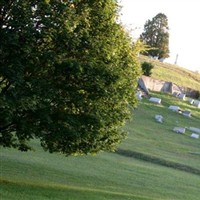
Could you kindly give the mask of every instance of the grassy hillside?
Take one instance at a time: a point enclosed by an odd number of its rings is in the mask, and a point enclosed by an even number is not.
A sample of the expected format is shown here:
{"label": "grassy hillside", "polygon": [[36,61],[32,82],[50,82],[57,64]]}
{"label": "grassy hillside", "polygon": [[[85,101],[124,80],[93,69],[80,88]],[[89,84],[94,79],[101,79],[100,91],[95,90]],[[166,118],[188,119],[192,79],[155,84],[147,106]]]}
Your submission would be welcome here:
{"label": "grassy hillside", "polygon": [[[147,99],[143,99],[133,113],[134,118],[128,122],[126,129],[129,133],[128,137],[119,147],[118,151],[114,153],[101,153],[95,156],[67,157],[57,154],[51,154],[44,152],[39,146],[38,141],[33,141],[35,152],[22,153],[15,150],[5,149],[1,149],[0,164],[1,162],[0,200],[80,200],[84,199],[91,200],[174,200],[199,200],[200,194],[199,186],[200,184],[200,139],[194,139],[190,138],[191,132],[187,131],[184,135],[177,134],[172,131],[174,126],[188,126],[200,127],[200,110],[169,95],[164,95],[156,92],[152,95],[162,98],[162,105],[157,105],[150,103]],[[168,110],[168,105],[178,105],[183,109],[190,109],[193,115],[192,118],[187,118],[179,114]],[[155,122],[154,117],[155,114],[161,114],[164,118],[164,123],[162,124]]]}
{"label": "grassy hillside", "polygon": [[[143,153],[155,156],[170,161],[176,162],[195,167],[200,169],[200,160],[198,160],[200,157],[200,141],[194,141],[189,137],[192,132],[188,131],[183,135],[176,134],[171,130],[175,127],[200,127],[200,109],[197,108],[185,101],[178,100],[178,99],[168,94],[154,93],[153,96],[157,97],[162,99],[162,104],[158,105],[151,103],[146,99],[142,100],[141,104],[134,112],[134,116],[133,120],[126,128],[130,133],[130,138],[126,142],[124,148]],[[167,108],[171,105],[178,105],[181,109],[186,110],[190,110],[192,113],[192,117],[190,118],[185,117],[178,113],[172,111]],[[163,124],[155,123],[154,118],[156,114],[162,115],[164,118]]]}
{"label": "grassy hillside", "polygon": [[199,90],[200,92],[200,73],[194,72],[183,68],[176,65],[169,64],[167,63],[163,63],[156,60],[153,60],[145,56],[140,55],[140,61],[143,62],[145,61],[150,62],[154,64],[154,68],[152,71],[152,78],[158,79],[166,81],[172,82],[180,86],[182,86],[194,89],[195,90]]}

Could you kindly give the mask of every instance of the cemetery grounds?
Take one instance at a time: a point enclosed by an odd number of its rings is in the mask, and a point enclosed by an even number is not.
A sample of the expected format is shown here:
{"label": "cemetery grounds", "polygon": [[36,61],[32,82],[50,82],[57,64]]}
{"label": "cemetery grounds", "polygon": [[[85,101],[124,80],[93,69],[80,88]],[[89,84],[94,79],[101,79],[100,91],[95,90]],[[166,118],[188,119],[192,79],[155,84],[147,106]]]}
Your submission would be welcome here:
{"label": "cemetery grounds", "polygon": [[[186,101],[182,101],[168,94],[154,93],[152,95],[162,99],[161,104],[155,104],[144,98],[140,101],[138,107],[133,111],[133,118],[127,122],[125,130],[129,132],[126,139],[119,146],[116,152],[106,152],[93,155],[70,157],[65,157],[59,154],[50,154],[41,149],[37,140],[31,141],[35,151],[25,153],[10,149],[1,149],[0,162],[0,170],[1,174],[0,179],[0,200],[78,200],[82,199],[91,200],[192,200],[200,200],[200,139],[190,138],[191,132],[187,130],[184,134],[178,134],[172,131],[175,126],[186,127],[196,127],[200,128],[200,109],[191,105]],[[169,105],[178,105],[180,108],[190,110],[193,115],[189,118],[181,115],[168,109]],[[163,115],[163,123],[156,122],[154,118],[156,114]]]}

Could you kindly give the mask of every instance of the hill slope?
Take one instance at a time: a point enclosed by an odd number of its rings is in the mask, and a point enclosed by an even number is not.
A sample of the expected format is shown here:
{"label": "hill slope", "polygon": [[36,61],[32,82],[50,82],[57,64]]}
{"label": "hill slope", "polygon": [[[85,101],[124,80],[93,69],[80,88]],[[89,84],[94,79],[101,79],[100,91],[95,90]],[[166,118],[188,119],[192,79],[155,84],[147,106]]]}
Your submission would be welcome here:
{"label": "hill slope", "polygon": [[152,78],[172,82],[180,86],[182,86],[194,89],[200,91],[200,73],[194,72],[183,68],[176,65],[169,64],[160,62],[161,61],[154,60],[142,55],[139,58],[141,62],[145,62],[144,61],[153,63],[154,67],[154,68],[152,71]]}
{"label": "hill slope", "polygon": [[[189,130],[183,135],[177,134],[172,131],[173,126],[191,126],[198,127],[200,123],[200,110],[171,96],[158,93],[151,94],[153,95],[162,98],[162,105],[151,104],[147,99],[143,99],[139,104],[138,108],[133,111],[134,118],[128,122],[126,129],[129,133],[128,137],[119,147],[120,151],[113,153],[102,153],[95,156],[67,157],[57,154],[50,154],[42,150],[35,139],[32,143],[36,152],[21,153],[15,150],[1,149],[0,164],[1,162],[0,193],[1,200],[68,200],[123,200],[167,200],[171,199],[176,200],[199,200],[200,194],[199,186],[200,184],[200,177],[199,172],[196,173],[192,170],[200,169],[200,140],[191,139]],[[183,109],[190,109],[193,115],[192,118],[187,118],[177,113],[171,112],[167,107],[172,104],[178,105]],[[154,119],[154,114],[162,114],[164,118],[164,124],[155,123]],[[191,170],[188,171],[177,168],[181,165]],[[175,163],[176,165],[167,167],[167,163]],[[165,161],[166,164],[156,162],[160,160]],[[157,160],[154,163],[152,159]]]}

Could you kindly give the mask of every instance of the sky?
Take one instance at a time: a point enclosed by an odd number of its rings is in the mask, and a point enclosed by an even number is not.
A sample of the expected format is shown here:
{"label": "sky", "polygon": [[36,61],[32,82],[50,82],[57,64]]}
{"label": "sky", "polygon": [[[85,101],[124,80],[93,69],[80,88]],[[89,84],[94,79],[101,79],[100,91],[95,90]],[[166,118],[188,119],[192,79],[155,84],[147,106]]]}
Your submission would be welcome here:
{"label": "sky", "polygon": [[178,54],[177,63],[178,66],[183,67],[196,72],[200,72],[200,0],[120,0],[119,3],[122,6],[120,18],[125,27],[129,30],[133,38],[136,40],[143,31],[144,25],[146,21],[153,18],[159,13],[163,13],[167,16],[168,20],[169,30],[169,43],[170,57],[164,61],[173,64],[175,63],[176,57]]}

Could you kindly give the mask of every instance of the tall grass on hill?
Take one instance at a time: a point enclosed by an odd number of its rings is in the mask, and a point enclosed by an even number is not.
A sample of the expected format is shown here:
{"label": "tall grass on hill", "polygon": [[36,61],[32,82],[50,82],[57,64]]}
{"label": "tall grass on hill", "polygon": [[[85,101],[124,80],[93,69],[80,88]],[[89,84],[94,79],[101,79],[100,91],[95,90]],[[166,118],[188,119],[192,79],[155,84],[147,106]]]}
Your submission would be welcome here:
{"label": "tall grass on hill", "polygon": [[152,73],[151,77],[157,79],[175,83],[176,84],[180,86],[187,87],[196,90],[200,91],[200,73],[196,73],[194,72],[178,66],[166,63],[163,63],[159,61],[151,59],[145,56],[140,55],[140,61],[143,62],[148,62],[153,63],[154,67],[152,71]]}

